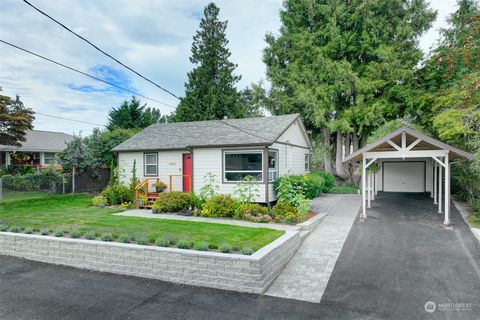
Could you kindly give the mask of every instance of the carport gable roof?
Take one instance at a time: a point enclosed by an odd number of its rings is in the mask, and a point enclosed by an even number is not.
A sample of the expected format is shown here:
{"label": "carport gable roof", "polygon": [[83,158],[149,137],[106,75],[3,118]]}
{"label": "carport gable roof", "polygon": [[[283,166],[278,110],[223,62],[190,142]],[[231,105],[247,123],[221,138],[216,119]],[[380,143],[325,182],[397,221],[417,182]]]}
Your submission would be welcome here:
{"label": "carport gable roof", "polygon": [[[360,149],[343,159],[343,162],[354,161],[360,161],[363,157],[363,153],[368,152],[396,151],[395,147],[391,145],[389,141],[401,146],[402,133],[405,132],[406,136],[406,142],[409,149],[413,151],[420,150],[445,150],[449,151],[451,159],[462,159],[473,160],[473,155],[462,150],[425,135],[417,131],[407,127],[401,127],[380,139]],[[413,144],[413,147],[409,147]]]}

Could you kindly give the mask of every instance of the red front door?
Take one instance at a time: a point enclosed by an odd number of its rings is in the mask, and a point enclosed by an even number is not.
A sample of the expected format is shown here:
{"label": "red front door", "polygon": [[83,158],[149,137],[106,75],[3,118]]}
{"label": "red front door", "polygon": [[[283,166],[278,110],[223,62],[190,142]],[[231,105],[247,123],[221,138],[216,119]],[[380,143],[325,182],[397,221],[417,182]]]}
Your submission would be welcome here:
{"label": "red front door", "polygon": [[183,155],[183,192],[191,192],[192,190],[191,181],[192,181],[191,177],[192,171],[192,167],[191,154],[187,153]]}

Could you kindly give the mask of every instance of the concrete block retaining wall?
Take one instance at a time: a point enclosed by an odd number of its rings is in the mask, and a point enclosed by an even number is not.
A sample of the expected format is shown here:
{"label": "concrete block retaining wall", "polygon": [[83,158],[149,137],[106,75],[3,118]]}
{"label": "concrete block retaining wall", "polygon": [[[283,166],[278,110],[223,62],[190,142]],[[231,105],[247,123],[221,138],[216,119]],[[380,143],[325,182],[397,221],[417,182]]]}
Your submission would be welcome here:
{"label": "concrete block retaining wall", "polygon": [[190,285],[194,285],[253,293],[263,293],[280,272],[299,247],[300,243],[299,231],[287,231],[284,235],[261,249],[250,256],[168,248],[79,239],[64,238],[4,232],[0,232],[0,254],[21,257],[32,260],[99,271],[143,277]]}

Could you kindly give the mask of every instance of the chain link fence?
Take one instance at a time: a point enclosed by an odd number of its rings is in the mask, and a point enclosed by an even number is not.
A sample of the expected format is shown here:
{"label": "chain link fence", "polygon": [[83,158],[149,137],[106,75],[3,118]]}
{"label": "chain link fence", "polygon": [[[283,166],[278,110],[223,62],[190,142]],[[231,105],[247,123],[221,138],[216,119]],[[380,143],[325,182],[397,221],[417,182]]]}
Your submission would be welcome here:
{"label": "chain link fence", "polygon": [[69,174],[64,174],[57,171],[48,169],[38,170],[33,173],[27,173],[23,174],[13,173],[0,176],[0,202],[4,202],[49,197],[47,196],[88,192],[99,192],[105,188],[110,178],[110,173],[108,169],[102,168],[89,170],[85,172],[73,172]]}

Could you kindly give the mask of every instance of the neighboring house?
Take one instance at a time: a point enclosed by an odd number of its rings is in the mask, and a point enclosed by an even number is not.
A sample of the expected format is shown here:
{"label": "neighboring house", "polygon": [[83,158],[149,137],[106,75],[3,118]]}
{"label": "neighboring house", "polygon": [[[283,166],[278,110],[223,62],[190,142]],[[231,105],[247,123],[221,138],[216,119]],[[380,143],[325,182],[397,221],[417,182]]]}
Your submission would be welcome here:
{"label": "neighboring house", "polygon": [[219,193],[232,194],[236,184],[246,176],[254,176],[259,184],[259,196],[257,202],[270,202],[276,200],[272,182],[280,176],[287,174],[303,174],[309,171],[312,145],[299,114],[255,118],[235,119],[159,124],[154,124],[114,148],[113,151],[118,152],[120,179],[127,184],[130,180],[134,163],[136,167],[136,174],[139,179],[150,178],[152,184],[158,179],[166,183],[169,191],[198,192],[204,185],[206,176],[210,173],[214,174],[220,187]]}
{"label": "neighboring house", "polygon": [[26,134],[26,141],[19,147],[4,145],[0,145],[0,166],[4,167],[12,165],[24,165],[45,166],[55,161],[57,153],[64,150],[66,148],[66,144],[72,140],[73,136],[65,133],[57,132],[34,130],[29,130]]}

